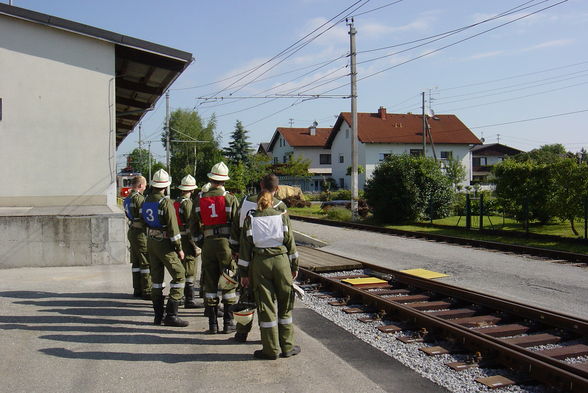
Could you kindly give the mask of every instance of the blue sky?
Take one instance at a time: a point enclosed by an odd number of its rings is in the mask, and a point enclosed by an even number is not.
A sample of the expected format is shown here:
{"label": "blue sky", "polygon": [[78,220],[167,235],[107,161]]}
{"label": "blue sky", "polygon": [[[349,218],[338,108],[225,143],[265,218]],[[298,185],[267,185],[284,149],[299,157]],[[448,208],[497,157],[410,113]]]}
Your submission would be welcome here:
{"label": "blue sky", "polygon": [[[243,121],[253,144],[269,141],[276,127],[285,126],[306,127],[316,120],[321,128],[332,126],[339,111],[350,111],[350,100],[336,97],[307,100],[296,98],[257,99],[251,98],[204,102],[197,97],[248,97],[298,93],[349,96],[349,36],[345,21],[333,24],[346,15],[353,15],[357,32],[358,90],[358,111],[375,113],[380,105],[395,113],[420,112],[420,93],[424,91],[435,113],[453,113],[488,143],[500,142],[526,151],[549,143],[562,143],[572,152],[588,146],[588,103],[584,93],[588,84],[588,2],[584,0],[553,1],[549,0],[444,0],[366,0],[210,1],[100,0],[14,0],[13,5],[57,16],[191,52],[196,60],[171,88],[171,108],[195,108],[204,119],[216,114],[223,145],[227,143],[237,120]],[[142,136],[154,141],[151,148],[163,159],[163,149],[157,140],[164,122],[164,99],[146,116],[142,125]],[[134,131],[119,147],[119,163],[124,162],[124,155],[137,146],[138,132]],[[301,39],[305,46],[270,60]],[[448,36],[408,43],[480,23]],[[242,73],[267,62],[265,66],[251,73]],[[489,19],[508,11],[508,15],[493,20]],[[303,38],[318,28],[310,40]]]}

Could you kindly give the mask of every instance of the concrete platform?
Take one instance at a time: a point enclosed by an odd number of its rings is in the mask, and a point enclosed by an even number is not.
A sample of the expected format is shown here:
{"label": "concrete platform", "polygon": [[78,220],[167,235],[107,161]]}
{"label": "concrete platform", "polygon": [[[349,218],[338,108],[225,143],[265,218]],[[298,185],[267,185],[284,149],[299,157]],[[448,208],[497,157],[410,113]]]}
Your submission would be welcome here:
{"label": "concrete platform", "polygon": [[152,325],[152,311],[149,302],[130,298],[130,265],[103,265],[99,266],[3,269],[0,287],[0,343],[3,352],[0,361],[1,392],[160,392],[164,391],[189,392],[394,392],[415,393],[445,391],[438,387],[298,303],[294,316],[297,342],[302,348],[302,353],[296,357],[271,361],[254,360],[251,353],[260,347],[258,327],[253,330],[250,344],[237,344],[226,335],[208,335],[204,333],[207,324],[201,310],[181,310],[181,315],[191,323],[188,328],[172,328]]}

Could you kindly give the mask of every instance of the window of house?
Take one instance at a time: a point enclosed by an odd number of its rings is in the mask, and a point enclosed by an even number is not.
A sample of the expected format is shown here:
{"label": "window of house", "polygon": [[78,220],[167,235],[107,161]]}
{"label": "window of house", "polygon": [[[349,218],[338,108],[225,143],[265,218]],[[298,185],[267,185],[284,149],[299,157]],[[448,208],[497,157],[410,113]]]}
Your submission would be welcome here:
{"label": "window of house", "polygon": [[339,178],[339,184],[340,188],[345,188],[345,182],[344,178]]}
{"label": "window of house", "polygon": [[423,149],[410,149],[410,155],[413,156],[422,156],[423,154]]}
{"label": "window of house", "polygon": [[344,157],[341,153],[339,156],[339,163],[344,163]]}
{"label": "window of house", "polygon": [[391,154],[389,153],[379,153],[379,160],[380,162],[385,160],[386,158],[390,157]]}
{"label": "window of house", "polygon": [[286,163],[287,161],[287,157],[285,154],[283,157],[283,163]]}
{"label": "window of house", "polygon": [[279,161],[278,157],[273,157],[273,160],[274,164],[278,164],[279,162]]}
{"label": "window of house", "polygon": [[441,151],[440,154],[441,159],[450,160],[453,158],[452,153],[452,151]]}
{"label": "window of house", "polygon": [[346,140],[347,139],[349,139],[349,133],[350,133],[348,128],[346,128],[345,133]]}
{"label": "window of house", "polygon": [[331,164],[331,154],[320,154],[319,158],[320,162],[320,164]]}

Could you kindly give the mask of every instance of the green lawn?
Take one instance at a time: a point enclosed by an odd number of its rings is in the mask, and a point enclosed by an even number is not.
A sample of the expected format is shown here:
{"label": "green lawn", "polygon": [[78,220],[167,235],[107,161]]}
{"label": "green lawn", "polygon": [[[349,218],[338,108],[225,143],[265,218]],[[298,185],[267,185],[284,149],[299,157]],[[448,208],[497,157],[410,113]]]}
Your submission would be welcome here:
{"label": "green lawn", "polygon": [[[481,240],[491,241],[557,250],[580,253],[588,253],[588,245],[565,241],[528,239],[505,235],[491,235],[478,232],[479,217],[472,217],[472,230],[468,231],[463,229],[465,225],[465,217],[460,218],[456,216],[434,221],[434,224],[448,226],[459,226],[455,228],[419,225],[386,225],[384,227],[416,232],[430,233]],[[568,223],[556,223],[545,225],[532,224],[529,232],[575,238]],[[310,208],[289,208],[290,214],[318,218],[328,219],[327,215],[320,209],[320,205],[313,204]],[[489,218],[496,229],[524,232],[523,225],[513,220],[506,220],[503,225],[502,217],[494,216]],[[583,222],[576,223],[576,228],[583,236]],[[367,225],[379,225],[369,219],[364,221]],[[486,228],[490,229],[487,216],[484,220]]]}

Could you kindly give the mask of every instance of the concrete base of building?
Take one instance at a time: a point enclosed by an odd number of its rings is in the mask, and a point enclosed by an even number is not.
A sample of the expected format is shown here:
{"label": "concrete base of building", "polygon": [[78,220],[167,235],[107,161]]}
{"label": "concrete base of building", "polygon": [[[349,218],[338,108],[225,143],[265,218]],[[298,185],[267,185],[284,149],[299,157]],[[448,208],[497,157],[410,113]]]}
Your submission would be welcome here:
{"label": "concrete base of building", "polygon": [[104,206],[68,206],[66,207],[0,207],[0,268],[64,266],[74,266],[128,263],[127,241],[126,236],[127,229],[125,216],[119,208]]}

